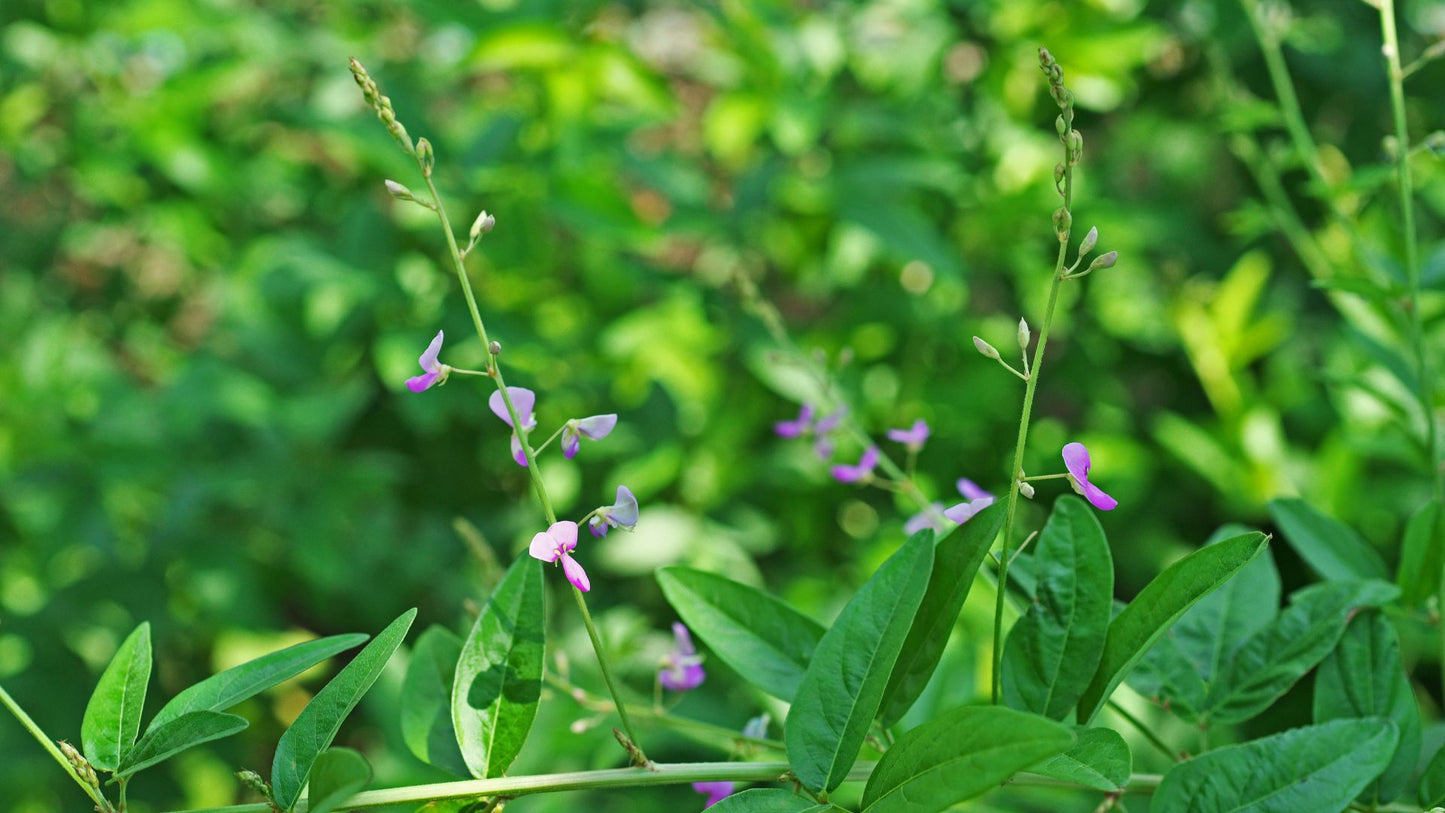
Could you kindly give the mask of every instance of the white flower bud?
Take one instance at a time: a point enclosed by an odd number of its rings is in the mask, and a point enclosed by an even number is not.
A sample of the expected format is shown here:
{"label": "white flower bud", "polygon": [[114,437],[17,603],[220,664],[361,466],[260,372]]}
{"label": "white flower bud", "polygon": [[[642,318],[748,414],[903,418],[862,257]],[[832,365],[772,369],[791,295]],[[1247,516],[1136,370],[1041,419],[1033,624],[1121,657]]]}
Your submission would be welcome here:
{"label": "white flower bud", "polygon": [[1019,324],[1017,335],[1017,340],[1020,348],[1026,351],[1029,345],[1031,336],[1030,330],[1025,320],[1021,318]]}
{"label": "white flower bud", "polygon": [[1000,359],[1000,354],[992,345],[977,336],[973,336],[973,341],[974,345],[979,353],[985,357],[997,360]]}
{"label": "white flower bud", "polygon": [[1097,227],[1091,227],[1083,239],[1078,250],[1078,256],[1082,257],[1086,255],[1095,247],[1098,237],[1098,232]]}
{"label": "white flower bud", "polygon": [[481,235],[491,231],[495,224],[495,217],[482,210],[475,220],[470,229],[469,236],[471,241],[474,242],[479,239]]}
{"label": "white flower bud", "polygon": [[1111,251],[1097,257],[1089,266],[1090,269],[1106,269],[1114,266],[1118,257],[1118,251]]}
{"label": "white flower bud", "polygon": [[1019,493],[1024,497],[1031,500],[1035,494],[1035,490],[1031,483],[1025,482],[1020,482]]}
{"label": "white flower bud", "polygon": [[407,201],[416,201],[414,195],[410,189],[400,183],[387,179],[385,183],[386,188],[390,195],[398,200]]}

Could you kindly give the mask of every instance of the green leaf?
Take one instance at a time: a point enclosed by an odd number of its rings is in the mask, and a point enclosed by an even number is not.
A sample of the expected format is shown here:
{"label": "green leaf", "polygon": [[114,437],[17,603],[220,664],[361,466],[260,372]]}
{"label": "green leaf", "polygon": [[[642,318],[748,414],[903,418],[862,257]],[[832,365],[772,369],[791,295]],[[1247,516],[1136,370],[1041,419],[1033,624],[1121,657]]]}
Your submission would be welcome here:
{"label": "green leaf", "polygon": [[470,775],[459,749],[458,740],[452,718],[451,699],[456,670],[463,646],[461,638],[444,627],[432,626],[423,632],[415,645],[403,684],[400,702],[400,721],[403,738],[411,752],[422,761],[463,776]]}
{"label": "green leaf", "polygon": [[1421,724],[1419,708],[1401,659],[1399,642],[1393,625],[1379,612],[1357,615],[1350,623],[1335,649],[1321,664],[1316,674],[1314,698],[1314,719],[1316,723],[1339,719],[1379,717],[1393,720],[1399,732],[1397,747],[1392,748],[1394,756],[1380,777],[1365,788],[1361,800],[1371,807],[1392,801],[1402,793],[1409,784],[1421,753]]}
{"label": "green leaf", "polygon": [[1267,546],[1269,537],[1254,531],[1199,549],[1169,567],[1152,580],[1110,624],[1099,667],[1080,700],[1079,719],[1085,723],[1091,721],[1132,667],[1189,607],[1232,577]]}
{"label": "green leaf", "polygon": [[707,810],[711,813],[821,813],[843,810],[832,805],[824,805],[818,804],[789,790],[774,788],[759,788],[742,791],[729,796]]}
{"label": "green leaf", "polygon": [[1075,731],[1076,740],[1068,750],[1030,768],[1030,772],[1108,792],[1120,790],[1128,785],[1132,772],[1132,754],[1126,742],[1118,732],[1107,728],[1080,728]]}
{"label": "green leaf", "polygon": [[1326,580],[1387,579],[1387,572],[1380,554],[1352,529],[1325,515],[1299,499],[1278,499],[1270,502],[1269,510],[1285,539],[1307,564]]}
{"label": "green leaf", "polygon": [[1241,813],[1296,813],[1300,811],[1336,811],[1344,809],[1389,762],[1388,744],[1398,735],[1394,725],[1385,719],[1345,720],[1299,728],[1240,745],[1219,748],[1174,766],[1166,773],[1153,798],[1150,810],[1159,813],[1190,810]]}
{"label": "green leaf", "polygon": [[271,779],[275,801],[284,810],[290,810],[296,803],[320,754],[328,748],[347,716],[370,688],[405,637],[416,615],[416,609],[411,609],[400,616],[378,635],[324,687],[316,694],[280,738],[273,762]]}
{"label": "green leaf", "polygon": [[139,732],[141,715],[152,666],[150,628],[148,622],[142,622],[122,643],[101,676],[84,712],[81,737],[84,755],[96,769],[114,771],[130,750]]}
{"label": "green leaf", "polygon": [[976,578],[977,571],[1002,526],[1005,515],[1002,504],[997,503],[985,508],[960,527],[937,543],[928,586],[884,693],[884,701],[879,716],[883,725],[890,726],[903,716],[924,690],[937,667],[961,609]]}
{"label": "green leaf", "polygon": [[976,706],[954,709],[905,733],[882,757],[867,782],[862,801],[864,813],[881,813],[942,810],[992,789],[1020,771],[1070,747],[1074,738],[1068,727],[1036,715],[996,706]]}
{"label": "green leaf", "polygon": [[236,715],[204,710],[188,712],[157,727],[150,728],[121,761],[115,772],[117,777],[129,776],[158,763],[188,748],[237,733],[248,726],[248,721]]}
{"label": "green leaf", "polygon": [[533,723],[540,698],[545,655],[545,589],[541,562],[527,555],[516,559],[484,606],[463,646],[451,690],[451,715],[462,757],[473,777],[486,778],[501,775],[518,755]]}
{"label": "green leaf", "polygon": [[344,634],[310,641],[288,647],[233,667],[192,685],[175,696],[158,712],[147,727],[147,733],[188,713],[199,711],[224,711],[255,695],[296,675],[332,656],[362,644],[369,636],[362,634]]}
{"label": "green leaf", "polygon": [[834,624],[821,639],[796,694],[785,724],[785,742],[789,761],[801,784],[815,791],[832,791],[845,777],[855,760],[871,723],[882,702],[882,694],[928,584],[933,557],[932,531],[917,532],[873,574],[843,610]]}
{"label": "green leaf", "polygon": [[1238,722],[1250,719],[1270,706],[1335,647],[1352,615],[1358,610],[1383,604],[1399,593],[1391,583],[1371,580],[1350,582],[1328,582],[1307,587],[1292,594],[1290,606],[1269,626],[1256,633],[1239,649],[1226,675],[1212,685],[1204,714],[1215,723]]}
{"label": "green leaf", "polygon": [[1061,720],[1069,715],[1092,678],[1099,663],[1111,618],[1113,594],[1113,565],[1107,541],[1093,510],[1080,498],[1067,496],[1059,498],[1037,541],[1034,556],[1036,584],[1034,601],[1009,634],[1002,661],[1002,697],[1008,706]]}
{"label": "green leaf", "polygon": [[666,567],[657,571],[657,580],[670,604],[694,634],[701,638],[715,655],[756,687],[784,701],[792,701],[824,630],[820,624],[769,594],[709,572],[683,567]]}
{"label": "green leaf", "polygon": [[1440,592],[1442,574],[1445,570],[1445,523],[1441,522],[1440,503],[1430,502],[1421,507],[1410,519],[1405,530],[1396,580],[1402,591],[1402,603],[1412,607],[1421,605]]}
{"label": "green leaf", "polygon": [[1445,805],[1445,748],[1440,748],[1430,761],[1423,772],[1418,792],[1420,804],[1427,809]]}
{"label": "green leaf", "polygon": [[372,778],[372,768],[361,754],[349,748],[333,747],[318,755],[312,770],[308,795],[307,813],[330,813],[341,808],[344,802],[367,786]]}

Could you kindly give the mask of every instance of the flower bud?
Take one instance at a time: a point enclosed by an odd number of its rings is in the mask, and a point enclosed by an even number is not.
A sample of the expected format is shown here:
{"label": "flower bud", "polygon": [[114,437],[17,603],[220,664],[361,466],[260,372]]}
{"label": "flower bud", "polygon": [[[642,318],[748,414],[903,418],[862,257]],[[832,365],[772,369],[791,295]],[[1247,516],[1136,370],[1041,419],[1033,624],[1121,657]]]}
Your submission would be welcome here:
{"label": "flower bud", "polygon": [[489,354],[495,357],[500,355],[502,351],[501,344],[497,341],[494,340],[489,343],[488,350]]}
{"label": "flower bud", "polygon": [[1027,351],[1031,336],[1030,330],[1025,319],[1020,318],[1017,335],[1017,339],[1020,349]]}
{"label": "flower bud", "polygon": [[1024,497],[1031,500],[1035,494],[1035,490],[1031,483],[1025,482],[1021,482],[1019,486],[1019,493]]}
{"label": "flower bud", "polygon": [[997,360],[1000,359],[1000,354],[993,346],[978,336],[973,336],[973,342],[975,347],[980,354],[988,358]]}
{"label": "flower bud", "polygon": [[429,140],[423,137],[418,140],[416,146],[417,156],[421,166],[424,177],[431,177],[434,164],[434,154]]}
{"label": "flower bud", "polygon": [[409,188],[397,182],[387,179],[385,183],[386,188],[390,195],[398,200],[407,201],[415,201],[416,199]]}
{"label": "flower bud", "polygon": [[482,210],[474,221],[470,229],[469,236],[471,241],[474,242],[478,240],[482,234],[490,232],[493,228],[495,224],[495,217]]}
{"label": "flower bud", "polygon": [[1083,239],[1078,250],[1078,256],[1082,257],[1086,255],[1095,247],[1098,237],[1098,232],[1097,227],[1092,227]]}
{"label": "flower bud", "polygon": [[1056,131],[1059,137],[1063,138],[1068,134],[1069,130],[1068,124],[1062,115],[1056,117]]}
{"label": "flower bud", "polygon": [[1106,269],[1114,266],[1118,257],[1118,251],[1111,251],[1097,257],[1089,266],[1090,270],[1097,269]]}
{"label": "flower bud", "polygon": [[1445,131],[1441,131],[1437,130],[1426,137],[1423,142],[1425,148],[1437,156],[1445,156]]}
{"label": "flower bud", "polygon": [[1060,206],[1053,214],[1053,221],[1057,236],[1061,242],[1066,241],[1072,224],[1072,218],[1070,212],[1066,209]]}

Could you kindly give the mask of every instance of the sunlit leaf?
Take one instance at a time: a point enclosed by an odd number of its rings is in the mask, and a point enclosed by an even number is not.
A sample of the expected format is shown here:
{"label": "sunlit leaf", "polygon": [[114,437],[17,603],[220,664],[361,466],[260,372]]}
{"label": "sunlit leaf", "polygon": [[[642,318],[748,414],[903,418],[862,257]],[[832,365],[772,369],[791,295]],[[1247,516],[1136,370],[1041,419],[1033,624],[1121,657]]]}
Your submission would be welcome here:
{"label": "sunlit leaf", "polygon": [[139,732],[141,715],[152,666],[150,629],[149,622],[143,622],[123,642],[104,671],[88,703],[83,717],[81,733],[84,755],[96,768],[112,771],[126,758]]}

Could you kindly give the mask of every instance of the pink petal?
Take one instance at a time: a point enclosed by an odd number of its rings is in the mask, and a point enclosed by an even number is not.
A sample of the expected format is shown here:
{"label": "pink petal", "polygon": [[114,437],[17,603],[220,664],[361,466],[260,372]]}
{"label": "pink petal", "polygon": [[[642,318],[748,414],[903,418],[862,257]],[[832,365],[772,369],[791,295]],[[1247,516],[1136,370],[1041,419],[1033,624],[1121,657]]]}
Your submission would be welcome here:
{"label": "pink petal", "polygon": [[563,520],[552,524],[546,532],[557,541],[558,549],[565,553],[569,552],[575,549],[578,539],[578,524],[569,520]]}
{"label": "pink petal", "polygon": [[429,372],[439,372],[438,361],[439,353],[443,343],[444,337],[443,331],[439,331],[423,353],[419,358],[419,365],[425,370]]}
{"label": "pink petal", "polygon": [[630,528],[636,525],[639,515],[639,507],[637,499],[626,486],[618,486],[615,504],[611,507],[610,514],[612,521],[620,526]]}
{"label": "pink petal", "polygon": [[675,639],[675,652],[685,656],[697,654],[691,638],[690,633],[686,626],[680,622],[673,622],[672,629]]}
{"label": "pink petal", "polygon": [[1118,504],[1116,500],[1096,486],[1085,480],[1081,485],[1083,494],[1090,503],[1096,508],[1100,510],[1106,511],[1114,509]]}
{"label": "pink petal", "polygon": [[1081,481],[1087,481],[1087,475],[1091,465],[1089,453],[1083,444],[1078,442],[1071,442],[1063,447],[1062,456],[1068,472]]}
{"label": "pink petal", "polygon": [[415,376],[407,379],[406,385],[409,390],[414,393],[420,393],[430,388],[440,377],[440,373],[436,372],[428,372],[421,375]]}
{"label": "pink petal", "polygon": [[731,781],[717,781],[713,782],[700,782],[691,784],[696,793],[707,796],[705,808],[716,804],[733,793],[735,783]]}
{"label": "pink petal", "polygon": [[576,455],[580,448],[580,439],[578,435],[569,428],[564,428],[561,440],[562,449],[566,458],[571,459]]}
{"label": "pink petal", "polygon": [[607,436],[614,428],[618,419],[616,414],[607,414],[587,417],[577,421],[577,428],[580,433],[590,439],[599,440]]}
{"label": "pink petal", "polygon": [[[525,429],[529,429],[535,425],[532,414],[535,404],[535,393],[528,389],[520,387],[507,387],[507,392]],[[493,392],[488,401],[491,411],[509,426],[513,425],[501,392],[501,390]]]}
{"label": "pink petal", "polygon": [[961,478],[956,481],[956,485],[958,492],[968,500],[973,500],[992,496],[990,493],[980,487],[973,481],[967,478]]}
{"label": "pink petal", "polygon": [[514,460],[518,466],[527,467],[526,455],[518,435],[514,433],[511,437],[511,453]]}
{"label": "pink petal", "polygon": [[561,554],[558,548],[557,542],[549,533],[544,531],[534,535],[529,547],[529,555],[544,562],[555,562]]}
{"label": "pink petal", "polygon": [[590,588],[590,581],[582,566],[572,556],[562,552],[561,557],[564,574],[569,582],[581,592],[588,592]]}
{"label": "pink petal", "polygon": [[870,474],[877,465],[880,457],[880,452],[877,446],[870,446],[863,454],[857,467]]}
{"label": "pink petal", "polygon": [[706,675],[704,668],[698,663],[678,663],[663,669],[659,671],[658,680],[663,687],[671,691],[688,691],[696,688],[704,682]]}

